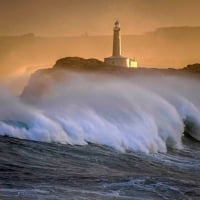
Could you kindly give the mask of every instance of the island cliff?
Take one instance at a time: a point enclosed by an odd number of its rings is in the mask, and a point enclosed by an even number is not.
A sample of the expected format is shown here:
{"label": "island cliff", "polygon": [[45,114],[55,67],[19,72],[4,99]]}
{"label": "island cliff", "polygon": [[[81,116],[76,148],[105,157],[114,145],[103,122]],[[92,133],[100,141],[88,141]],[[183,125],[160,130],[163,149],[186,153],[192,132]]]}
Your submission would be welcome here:
{"label": "island cliff", "polygon": [[181,69],[175,69],[171,68],[167,69],[147,68],[138,68],[136,69],[123,67],[113,66],[93,58],[89,59],[86,59],[78,57],[65,57],[67,58],[62,58],[56,61],[55,65],[51,68],[39,70],[32,74],[30,78],[21,95],[21,98],[24,100],[36,99],[42,96],[47,92],[48,92],[50,88],[53,84],[58,83],[64,81],[70,81],[71,75],[73,73],[77,73],[87,75],[93,75],[99,78],[104,78],[112,76],[119,78],[131,78],[138,75],[147,76],[160,76],[165,75],[188,76],[192,76],[195,78],[199,79],[200,75],[200,64],[193,64]]}

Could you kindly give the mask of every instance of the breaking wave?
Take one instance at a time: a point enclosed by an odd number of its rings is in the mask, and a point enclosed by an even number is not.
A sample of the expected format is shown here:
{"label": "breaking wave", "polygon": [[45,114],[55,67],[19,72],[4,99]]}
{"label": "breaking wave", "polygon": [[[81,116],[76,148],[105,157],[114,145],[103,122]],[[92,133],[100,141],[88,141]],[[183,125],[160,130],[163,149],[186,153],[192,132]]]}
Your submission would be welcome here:
{"label": "breaking wave", "polygon": [[37,141],[50,142],[55,142],[74,145],[85,145],[88,143],[92,143],[109,146],[122,152],[129,151],[139,151],[147,153],[167,152],[167,148],[182,148],[182,138],[185,131],[197,140],[200,140],[200,117],[199,104],[200,94],[198,81],[184,78],[177,80],[179,78],[173,77],[138,77],[134,79],[127,80],[114,78],[112,80],[108,79],[93,80],[85,76],[85,78],[74,75],[71,83],[54,84],[49,93],[34,104],[24,103],[19,97],[15,97],[4,89],[0,89],[0,133],[1,135]]}

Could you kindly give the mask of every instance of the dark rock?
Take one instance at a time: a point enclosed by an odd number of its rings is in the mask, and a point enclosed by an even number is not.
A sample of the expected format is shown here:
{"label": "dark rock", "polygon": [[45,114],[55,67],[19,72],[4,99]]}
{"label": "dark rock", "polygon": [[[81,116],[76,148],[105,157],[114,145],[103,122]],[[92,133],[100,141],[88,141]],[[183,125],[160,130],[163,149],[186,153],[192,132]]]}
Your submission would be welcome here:
{"label": "dark rock", "polygon": [[183,68],[183,70],[193,73],[200,73],[200,64],[198,63],[194,63],[196,64],[187,65],[187,67]]}
{"label": "dark rock", "polygon": [[31,76],[27,85],[24,89],[21,95],[22,100],[30,101],[34,102],[36,100],[40,97],[42,97],[50,92],[52,86],[57,83],[65,83],[71,80],[72,76],[70,75],[73,73],[92,74],[99,78],[105,78],[109,76],[114,76],[120,78],[131,78],[138,75],[147,76],[162,76],[166,75],[171,76],[175,75],[178,76],[192,76],[195,78],[199,79],[200,68],[200,64],[189,65],[182,69],[175,69],[171,68],[167,69],[147,68],[129,68],[117,66],[108,65],[103,62],[93,58],[89,59],[86,59],[78,57],[68,57],[57,60],[55,64],[52,68],[46,69],[42,69],[37,71]]}

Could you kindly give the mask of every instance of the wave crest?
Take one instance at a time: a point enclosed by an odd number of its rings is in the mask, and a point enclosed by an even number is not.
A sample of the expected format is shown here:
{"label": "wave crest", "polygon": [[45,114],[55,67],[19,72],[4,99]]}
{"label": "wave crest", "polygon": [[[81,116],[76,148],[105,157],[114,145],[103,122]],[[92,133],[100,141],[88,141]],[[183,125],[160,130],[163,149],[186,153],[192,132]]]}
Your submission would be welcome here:
{"label": "wave crest", "polygon": [[[169,95],[162,92],[162,87],[152,87],[152,85],[142,84],[140,86],[132,80],[107,80],[95,82],[88,78],[77,79],[76,75],[68,87],[64,87],[65,83],[52,86],[51,92],[33,105],[26,104],[19,99],[9,94],[1,89],[0,106],[0,134],[23,139],[48,142],[56,142],[74,145],[85,145],[89,142],[112,147],[122,152],[129,150],[134,151],[139,151],[147,153],[166,152],[168,147],[182,149],[182,144],[181,140],[186,124],[186,130],[192,136],[200,141],[200,113],[197,107],[185,97],[171,91]],[[159,93],[157,89],[161,89]]]}

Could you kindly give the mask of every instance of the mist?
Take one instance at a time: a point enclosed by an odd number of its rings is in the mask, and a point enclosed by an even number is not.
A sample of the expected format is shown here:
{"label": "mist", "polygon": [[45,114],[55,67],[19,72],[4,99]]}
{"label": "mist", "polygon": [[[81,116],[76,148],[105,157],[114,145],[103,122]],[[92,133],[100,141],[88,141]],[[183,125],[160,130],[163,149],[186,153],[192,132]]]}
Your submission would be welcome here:
{"label": "mist", "polygon": [[194,138],[200,140],[199,129],[200,131],[199,93],[199,83],[196,79],[167,76],[139,76],[132,79],[128,79],[109,77],[99,77],[95,75],[71,74],[71,78],[58,83],[52,80],[44,80],[49,86],[45,94],[40,97],[36,98],[34,94],[30,94],[21,98],[15,96],[10,92],[1,88],[0,107],[0,134],[23,139],[46,142],[52,142],[76,145],[86,145],[90,143],[109,146],[121,152],[132,151],[136,151],[148,153],[167,152],[167,148],[183,149],[182,139],[184,136],[184,130]]}
{"label": "mist", "polygon": [[170,0],[166,1],[154,0],[100,0],[102,1],[94,0],[49,0],[48,3],[37,0],[24,0],[12,1],[0,0],[0,7],[0,79],[9,79],[9,77],[23,71],[27,72],[53,65],[57,59],[67,56],[77,56],[87,58],[96,58],[101,60],[111,55],[112,45],[112,30],[114,21],[117,19],[121,22],[122,40],[122,51],[123,55],[131,58],[136,58],[140,66],[146,67],[169,68],[167,67],[181,68],[189,64],[200,62],[199,55],[199,37],[200,33],[199,22],[199,0]]}
{"label": "mist", "polygon": [[92,35],[106,35],[110,33],[110,28],[115,20],[118,19],[123,25],[124,34],[140,34],[160,27],[179,26],[199,26],[199,19],[200,15],[198,9],[200,4],[198,0],[169,0],[165,1],[155,0],[100,0],[52,0],[48,0],[48,3],[37,0],[22,0],[14,1],[0,0],[0,14],[1,18],[0,23],[1,28],[0,35],[20,35],[26,33],[35,33],[36,35],[49,36],[79,36],[86,32]]}
{"label": "mist", "polygon": [[[106,57],[111,55],[112,49],[112,36],[95,36],[85,35],[78,37],[39,37],[32,34],[27,34],[27,35],[12,37],[4,37],[0,38],[0,79],[9,79],[10,77],[25,76],[29,75],[38,69],[51,67],[59,58],[69,56],[77,56],[85,58],[95,58],[102,60]],[[196,27],[172,27],[170,28],[166,28],[158,29],[152,32],[147,33],[143,35],[122,35],[122,55],[132,58],[136,58],[140,67],[169,68],[182,68],[189,64],[200,62],[199,55],[200,48],[198,44],[199,40],[200,28]],[[110,34],[112,34],[112,23],[110,29]]]}

